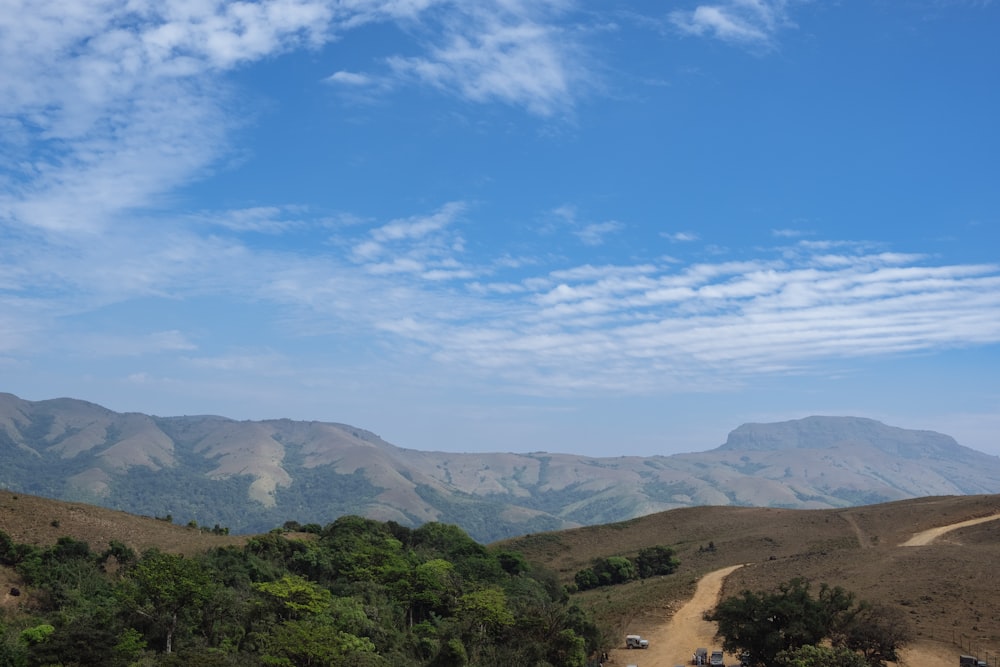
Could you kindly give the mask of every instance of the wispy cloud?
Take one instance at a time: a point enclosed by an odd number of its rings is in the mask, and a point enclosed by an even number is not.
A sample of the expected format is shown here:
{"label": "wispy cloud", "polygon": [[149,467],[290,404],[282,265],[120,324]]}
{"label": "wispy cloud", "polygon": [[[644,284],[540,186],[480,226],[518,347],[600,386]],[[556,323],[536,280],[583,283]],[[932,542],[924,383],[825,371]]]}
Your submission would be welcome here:
{"label": "wispy cloud", "polygon": [[[546,20],[563,9],[560,2],[525,3],[501,1],[484,6],[433,0],[336,2],[332,0],[262,0],[258,2],[105,0],[68,6],[12,0],[0,15],[0,118],[0,223],[32,227],[56,234],[97,233],[122,220],[124,213],[158,208],[165,194],[199,177],[230,149],[231,132],[245,122],[245,113],[234,113],[231,92],[222,75],[240,66],[298,48],[315,48],[372,22],[403,22],[424,36],[423,51],[408,57],[385,54],[397,74],[480,102],[501,101],[545,116],[570,107],[582,75],[570,39]],[[366,73],[338,71],[329,80],[357,88],[375,80]]]}
{"label": "wispy cloud", "polygon": [[331,83],[355,87],[360,87],[372,85],[374,81],[373,77],[367,74],[345,71],[341,70],[336,72],[329,76],[326,80]]}
{"label": "wispy cloud", "polygon": [[543,223],[540,229],[543,233],[553,233],[559,227],[564,226],[585,245],[593,247],[602,245],[605,241],[607,236],[618,233],[625,229],[625,224],[615,220],[606,220],[598,222],[589,222],[585,220],[581,220],[576,207],[571,204],[564,204],[552,209],[550,220]]}
{"label": "wispy cloud", "polygon": [[[505,247],[483,258],[492,235],[483,233],[476,253],[467,252],[469,228],[500,224],[460,200],[386,220],[347,215],[328,227],[309,208],[284,205],[164,214],[171,192],[200,177],[226,155],[239,122],[224,75],[240,66],[297,48],[316,48],[373,22],[396,22],[418,41],[380,55],[381,72],[337,70],[328,81],[353,88],[384,85],[384,80],[429,86],[474,103],[500,102],[547,118],[569,111],[588,82],[586,58],[570,29],[549,19],[570,13],[572,3],[493,0],[478,4],[433,0],[261,0],[257,2],[114,0],[59,4],[11,0],[0,14],[0,271],[0,353],[43,356],[53,346],[121,355],[176,355],[192,367],[247,374],[284,363],[267,350],[194,350],[203,338],[174,324],[156,323],[129,336],[95,336],[82,320],[124,302],[184,303],[216,298],[241,305],[294,342],[325,338],[462,373],[521,392],[597,391],[654,392],[720,386],[769,373],[808,372],[847,360],[1000,342],[1000,268],[994,265],[936,264],[927,257],[841,241],[801,241],[790,230],[774,230],[783,245],[754,260],[735,262],[720,248],[716,260],[695,264],[640,258],[621,265],[576,264]],[[673,25],[687,33],[765,49],[790,22],[785,1],[722,0],[671,14]],[[583,220],[570,205],[541,216],[587,245],[599,245],[623,228],[617,220]],[[251,236],[322,227],[326,236],[305,252],[277,243],[263,250]],[[699,239],[691,230],[662,235],[678,244]]]}
{"label": "wispy cloud", "polygon": [[175,330],[139,334],[132,336],[117,334],[83,335],[81,340],[72,341],[72,345],[86,348],[89,354],[99,357],[136,357],[144,355],[169,354],[182,351],[189,352],[197,349],[197,345],[183,332]]}
{"label": "wispy cloud", "polygon": [[371,229],[365,237],[355,242],[352,249],[352,258],[369,272],[377,274],[402,273],[418,275],[430,280],[439,280],[456,277],[469,277],[473,274],[461,264],[460,257],[464,248],[464,240],[461,234],[452,228],[468,207],[464,202],[450,202],[431,214],[397,219]]}
{"label": "wispy cloud", "polygon": [[0,220],[57,232],[93,232],[103,229],[125,211],[153,206],[159,196],[195,177],[225,150],[229,131],[239,122],[227,115],[228,89],[214,76],[238,65],[302,45],[318,45],[326,38],[335,15],[330,4],[311,0],[264,0],[260,2],[131,2],[124,0],[103,0],[71,7],[17,1],[0,16],[0,57],[5,73],[0,79],[0,112],[13,122],[2,165],[9,176],[0,183]]}
{"label": "wispy cloud", "polygon": [[603,222],[587,224],[581,229],[573,233],[586,245],[591,246],[598,246],[603,244],[607,235],[621,231],[625,226],[616,221],[605,221]]}
{"label": "wispy cloud", "polygon": [[[0,248],[0,276],[5,314],[0,331],[0,351],[41,354],[43,345],[73,346],[70,336],[58,334],[64,321],[130,299],[155,298],[181,302],[218,296],[241,302],[297,340],[335,335],[366,347],[383,345],[401,359],[428,360],[461,375],[504,384],[516,392],[664,392],[724,386],[767,374],[811,372],[864,357],[901,355],[1000,342],[1000,266],[934,263],[919,254],[889,252],[861,243],[809,240],[775,248],[754,260],[693,263],[643,261],[630,264],[545,266],[539,258],[518,262],[467,258],[461,229],[476,213],[462,202],[450,202],[432,211],[387,221],[334,227],[329,245],[310,254],[257,249],[230,238],[178,234],[177,230],[53,250],[45,245],[34,249],[29,239]],[[160,327],[100,349],[163,354],[190,352],[198,333]],[[205,354],[233,373],[250,372],[245,353]],[[253,228],[274,211],[245,211],[214,218],[242,220],[235,228]],[[80,350],[95,348],[93,335],[77,335]]]}
{"label": "wispy cloud", "polygon": [[533,113],[544,116],[567,111],[589,78],[582,62],[583,54],[573,35],[547,21],[549,13],[561,11],[566,2],[489,2],[465,5],[463,13],[451,15],[444,21],[442,34],[433,36],[424,56],[391,56],[387,62],[398,76],[414,79],[457,94],[475,102],[497,101],[526,108]]}
{"label": "wispy cloud", "polygon": [[709,36],[731,43],[756,47],[768,47],[772,45],[774,37],[779,30],[793,26],[787,14],[787,0],[729,0],[716,4],[702,4],[691,10],[675,10],[670,13],[670,21],[684,33],[699,36]]}
{"label": "wispy cloud", "polygon": [[809,235],[809,232],[796,229],[771,229],[771,235],[777,238],[791,239],[798,238]]}
{"label": "wispy cloud", "polygon": [[665,232],[660,235],[663,237],[672,242],[678,243],[698,241],[699,237],[698,235],[692,232],[683,231],[681,232],[673,232],[669,233]]}
{"label": "wispy cloud", "polygon": [[661,391],[694,382],[696,387],[768,373],[804,372],[830,362],[877,355],[892,355],[1000,341],[1000,269],[995,266],[929,266],[906,254],[842,254],[838,263],[803,248],[790,256],[780,251],[774,260],[692,265],[682,268],[651,266],[582,267],[578,270],[550,274],[546,282],[533,278],[523,291],[478,289],[480,294],[496,297],[496,322],[482,321],[475,327],[455,326],[454,322],[408,317],[406,327],[392,330],[435,348],[442,359],[476,366],[528,387],[571,390]]}
{"label": "wispy cloud", "polygon": [[277,234],[288,230],[298,225],[298,219],[308,212],[305,206],[262,206],[224,211],[205,211],[194,214],[189,218],[194,222],[223,228],[236,232],[252,232],[272,234]]}

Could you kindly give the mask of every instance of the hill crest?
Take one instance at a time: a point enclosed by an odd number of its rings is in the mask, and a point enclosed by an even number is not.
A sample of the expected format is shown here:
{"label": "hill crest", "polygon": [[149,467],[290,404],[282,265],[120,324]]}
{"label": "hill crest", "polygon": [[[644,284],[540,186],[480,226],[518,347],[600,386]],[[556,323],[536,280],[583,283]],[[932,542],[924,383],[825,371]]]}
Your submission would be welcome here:
{"label": "hill crest", "polygon": [[515,535],[614,522],[675,508],[707,504],[815,509],[877,503],[915,497],[1000,492],[1000,459],[961,446],[948,436],[928,431],[911,431],[856,417],[813,417],[775,424],[746,424],[734,430],[724,445],[704,452],[648,457],[592,457],[544,452],[470,454],[409,450],[390,444],[369,431],[344,424],[292,420],[238,421],[216,416],[159,417],[137,413],[117,413],[92,403],[65,398],[34,402],[0,393],[0,487],[41,496],[98,504],[142,515],[171,515],[183,522],[227,526],[234,532],[263,532],[290,520],[324,524],[345,513],[412,525],[436,520],[459,525],[481,542]]}

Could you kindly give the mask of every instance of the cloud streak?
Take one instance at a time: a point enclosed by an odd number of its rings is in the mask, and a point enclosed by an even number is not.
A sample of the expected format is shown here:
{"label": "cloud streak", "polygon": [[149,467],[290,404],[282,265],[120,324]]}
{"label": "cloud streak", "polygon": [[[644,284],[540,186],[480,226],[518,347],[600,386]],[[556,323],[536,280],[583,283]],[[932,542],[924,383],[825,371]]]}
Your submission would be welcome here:
{"label": "cloud streak", "polygon": [[777,32],[792,25],[786,10],[788,0],[730,0],[717,4],[702,4],[691,10],[674,10],[669,15],[671,21],[682,33],[698,36],[707,36],[738,45],[758,47],[770,47]]}
{"label": "cloud streak", "polygon": [[444,360],[480,367],[527,388],[573,391],[668,391],[739,380],[761,374],[816,371],[827,364],[880,355],[896,355],[1000,341],[1000,274],[996,265],[929,266],[907,255],[844,253],[835,261],[799,245],[792,256],[766,261],[690,265],[686,268],[638,266],[588,267],[522,281],[522,292],[478,287],[482,293],[509,296],[494,303],[494,321],[466,327],[445,319],[407,318],[406,326],[390,330],[428,345]]}
{"label": "cloud streak", "polygon": [[[230,135],[242,122],[223,75],[243,65],[300,48],[317,48],[367,24],[380,22],[422,26],[423,50],[419,55],[387,57],[395,76],[441,89],[475,102],[502,101],[544,116],[570,108],[579,82],[569,41],[545,20],[563,4],[502,2],[480,5],[430,0],[343,3],[332,0],[261,0],[257,2],[108,0],[66,6],[10,0],[0,18],[0,116],[5,118],[0,138],[0,224],[30,227],[52,234],[101,233],[135,211],[155,209],[167,193],[200,177],[230,149]],[[365,73],[336,72],[329,79],[356,87],[374,80]]]}
{"label": "cloud streak", "polygon": [[[772,374],[819,373],[866,358],[905,355],[1000,343],[1000,266],[985,264],[934,264],[922,255],[877,251],[865,244],[809,240],[774,248],[759,259],[715,262],[641,261],[632,264],[547,266],[540,256],[517,262],[469,257],[461,230],[483,214],[462,202],[449,202],[432,211],[394,219],[333,227],[326,245],[312,254],[256,249],[238,240],[243,233],[282,233],[293,214],[297,225],[323,229],[323,220],[310,220],[306,209],[266,208],[204,214],[193,221],[231,234],[227,237],[174,230],[60,249],[35,244],[31,235],[0,249],[0,293],[7,316],[0,330],[0,349],[10,354],[43,354],[45,343],[130,353],[156,349],[161,356],[188,351],[204,334],[156,325],[130,342],[117,333],[101,345],[98,331],[73,337],[62,331],[71,320],[118,303],[146,298],[181,303],[214,296],[234,300],[260,319],[279,323],[284,340],[348,338],[369,349],[390,350],[400,363],[428,363],[467,381],[496,383],[523,394],[625,393],[648,394],[718,389]],[[218,369],[238,374],[249,365],[221,364]]]}
{"label": "cloud streak", "polygon": [[533,113],[544,116],[567,111],[579,88],[590,78],[580,64],[583,53],[565,31],[546,21],[550,12],[558,13],[564,3],[550,2],[525,3],[515,1],[465,5],[458,21],[454,15],[444,22],[442,34],[428,47],[426,55],[409,57],[391,56],[387,62],[397,76],[416,80],[449,91],[476,102],[499,102],[524,107]]}

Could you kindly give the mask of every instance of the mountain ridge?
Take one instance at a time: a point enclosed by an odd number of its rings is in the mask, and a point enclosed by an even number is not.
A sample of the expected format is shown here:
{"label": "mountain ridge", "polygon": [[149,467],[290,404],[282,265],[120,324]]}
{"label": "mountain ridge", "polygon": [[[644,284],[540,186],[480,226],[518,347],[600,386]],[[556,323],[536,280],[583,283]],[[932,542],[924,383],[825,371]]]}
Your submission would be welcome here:
{"label": "mountain ridge", "polygon": [[[962,449],[970,449],[958,444],[952,437],[934,431],[905,429],[887,425],[872,419],[857,417],[811,416],[805,418],[770,424],[747,423],[736,428],[729,435],[726,442],[718,449],[727,450],[769,450],[802,448],[806,442],[810,448],[825,448],[853,442],[865,442],[885,451],[902,455],[912,454],[901,445],[920,446],[925,453],[944,451],[954,453]],[[830,423],[837,423],[838,429],[834,432],[829,429]],[[831,437],[832,433],[837,433],[835,438]]]}
{"label": "mountain ridge", "polygon": [[238,532],[264,532],[289,520],[324,523],[348,512],[411,526],[434,520],[457,524],[478,540],[489,541],[521,534],[620,521],[665,510],[696,505],[732,505],[812,509],[833,508],[934,495],[965,495],[1000,492],[1000,459],[966,448],[942,433],[902,429],[859,417],[812,417],[773,424],[746,424],[735,428],[723,445],[707,451],[663,456],[592,457],[548,452],[471,454],[412,450],[393,445],[370,431],[342,423],[286,420],[238,421],[214,415],[167,417],[114,412],[96,404],[67,398],[33,402],[0,393],[0,486],[63,500],[76,500],[145,515],[169,514],[185,522],[218,523]]}

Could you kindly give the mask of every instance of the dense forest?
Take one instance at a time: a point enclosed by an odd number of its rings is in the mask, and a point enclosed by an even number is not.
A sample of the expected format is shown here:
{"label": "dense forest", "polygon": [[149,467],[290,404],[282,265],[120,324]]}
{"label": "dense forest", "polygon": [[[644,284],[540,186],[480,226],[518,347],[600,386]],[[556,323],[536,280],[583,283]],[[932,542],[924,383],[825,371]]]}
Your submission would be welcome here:
{"label": "dense forest", "polygon": [[453,524],[429,523],[415,529],[347,515],[326,526],[294,524],[249,539],[243,547],[219,547],[192,558],[156,550],[138,554],[118,541],[97,552],[86,543],[65,536],[49,548],[16,543],[0,530],[0,563],[15,569],[24,584],[19,612],[0,618],[0,667],[35,667],[44,665],[122,667],[153,665],[218,666],[338,666],[361,667],[499,665],[583,667],[600,644],[599,631],[583,611],[569,603],[567,593],[552,574],[529,565],[519,553],[482,546]]}

